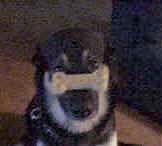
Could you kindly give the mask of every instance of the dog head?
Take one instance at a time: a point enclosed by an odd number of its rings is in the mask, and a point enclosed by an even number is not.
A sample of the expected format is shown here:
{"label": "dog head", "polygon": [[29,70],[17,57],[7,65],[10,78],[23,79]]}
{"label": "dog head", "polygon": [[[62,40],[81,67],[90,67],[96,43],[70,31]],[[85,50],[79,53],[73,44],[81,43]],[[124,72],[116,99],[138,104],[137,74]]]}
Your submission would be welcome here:
{"label": "dog head", "polygon": [[35,56],[34,57],[33,61],[37,68],[36,76],[36,84],[38,91],[44,95],[45,102],[53,119],[65,129],[71,132],[76,133],[80,133],[87,132],[93,129],[102,119],[106,114],[110,107],[108,92],[111,87],[112,83],[112,78],[111,66],[108,62],[109,55],[104,55],[108,53],[105,52],[106,48],[105,41],[103,34],[83,29],[66,29],[53,34],[45,43],[40,45]]}

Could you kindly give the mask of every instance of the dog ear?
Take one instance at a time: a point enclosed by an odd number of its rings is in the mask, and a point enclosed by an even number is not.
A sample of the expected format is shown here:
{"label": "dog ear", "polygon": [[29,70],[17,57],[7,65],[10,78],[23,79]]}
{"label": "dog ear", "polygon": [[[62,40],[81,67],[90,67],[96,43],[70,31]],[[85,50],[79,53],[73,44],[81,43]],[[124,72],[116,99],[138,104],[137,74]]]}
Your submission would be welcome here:
{"label": "dog ear", "polygon": [[116,88],[118,86],[119,80],[118,66],[117,57],[115,54],[115,48],[111,47],[107,41],[106,44],[104,54],[104,62],[110,69],[110,89]]}
{"label": "dog ear", "polygon": [[48,64],[46,60],[45,61],[45,57],[41,54],[41,50],[40,47],[37,47],[36,50],[36,52],[32,58],[32,64],[37,68],[39,68],[45,70],[48,68]]}

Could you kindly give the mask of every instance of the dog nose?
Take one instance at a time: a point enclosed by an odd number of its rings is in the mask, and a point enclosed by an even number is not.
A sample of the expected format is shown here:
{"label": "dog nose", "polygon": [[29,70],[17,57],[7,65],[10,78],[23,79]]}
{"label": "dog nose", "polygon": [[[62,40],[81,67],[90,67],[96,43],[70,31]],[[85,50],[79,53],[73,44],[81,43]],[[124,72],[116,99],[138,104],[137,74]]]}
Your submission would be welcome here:
{"label": "dog nose", "polygon": [[92,114],[92,110],[88,109],[84,111],[83,111],[82,115],[84,116],[82,117],[87,117]]}
{"label": "dog nose", "polygon": [[87,108],[88,109],[76,109],[72,111],[73,114],[75,118],[82,119],[87,117],[91,115],[93,111],[92,110]]}
{"label": "dog nose", "polygon": [[98,95],[96,91],[93,91],[88,89],[85,89],[81,90],[74,90],[66,91],[66,93],[59,98],[61,104],[64,109],[65,113],[72,118],[79,120],[80,120],[92,117],[93,114],[94,116],[97,111],[98,107]]}

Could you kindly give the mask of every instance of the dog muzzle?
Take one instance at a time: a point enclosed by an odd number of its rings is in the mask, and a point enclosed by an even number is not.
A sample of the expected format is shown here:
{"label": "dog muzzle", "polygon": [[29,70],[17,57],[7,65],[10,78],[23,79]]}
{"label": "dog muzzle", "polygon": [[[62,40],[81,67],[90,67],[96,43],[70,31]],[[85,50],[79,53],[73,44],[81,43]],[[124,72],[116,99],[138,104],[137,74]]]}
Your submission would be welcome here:
{"label": "dog muzzle", "polygon": [[52,74],[52,78],[53,79],[49,80],[50,73],[49,72],[45,72],[44,79],[44,83],[45,89],[49,92],[53,94],[62,94],[67,91],[70,90],[90,89],[97,91],[97,92],[106,91],[108,87],[109,79],[109,68],[105,65],[103,65],[99,67],[95,72],[86,74],[67,74],[63,72],[56,72]]}

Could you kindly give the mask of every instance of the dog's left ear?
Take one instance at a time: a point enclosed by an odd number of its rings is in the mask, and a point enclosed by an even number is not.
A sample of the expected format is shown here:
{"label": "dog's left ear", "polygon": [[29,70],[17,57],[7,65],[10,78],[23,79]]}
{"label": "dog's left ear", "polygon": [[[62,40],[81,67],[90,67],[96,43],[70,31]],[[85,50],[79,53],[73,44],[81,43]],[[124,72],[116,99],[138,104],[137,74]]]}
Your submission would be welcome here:
{"label": "dog's left ear", "polygon": [[118,87],[119,79],[118,67],[117,56],[115,54],[115,48],[112,48],[107,41],[104,52],[104,62],[110,69],[110,81],[109,85],[110,89],[113,89]]}
{"label": "dog's left ear", "polygon": [[36,68],[40,68],[40,69],[44,70],[48,68],[48,64],[46,60],[45,61],[45,57],[41,54],[41,50],[40,47],[37,47],[36,50],[36,52],[32,58],[31,63],[32,61],[32,63]]}
{"label": "dog's left ear", "polygon": [[35,67],[39,66],[39,60],[38,62],[39,58],[38,60],[39,56],[38,50],[40,50],[38,48],[34,49],[36,50],[35,54],[33,56],[31,61],[32,65],[37,66]]}

